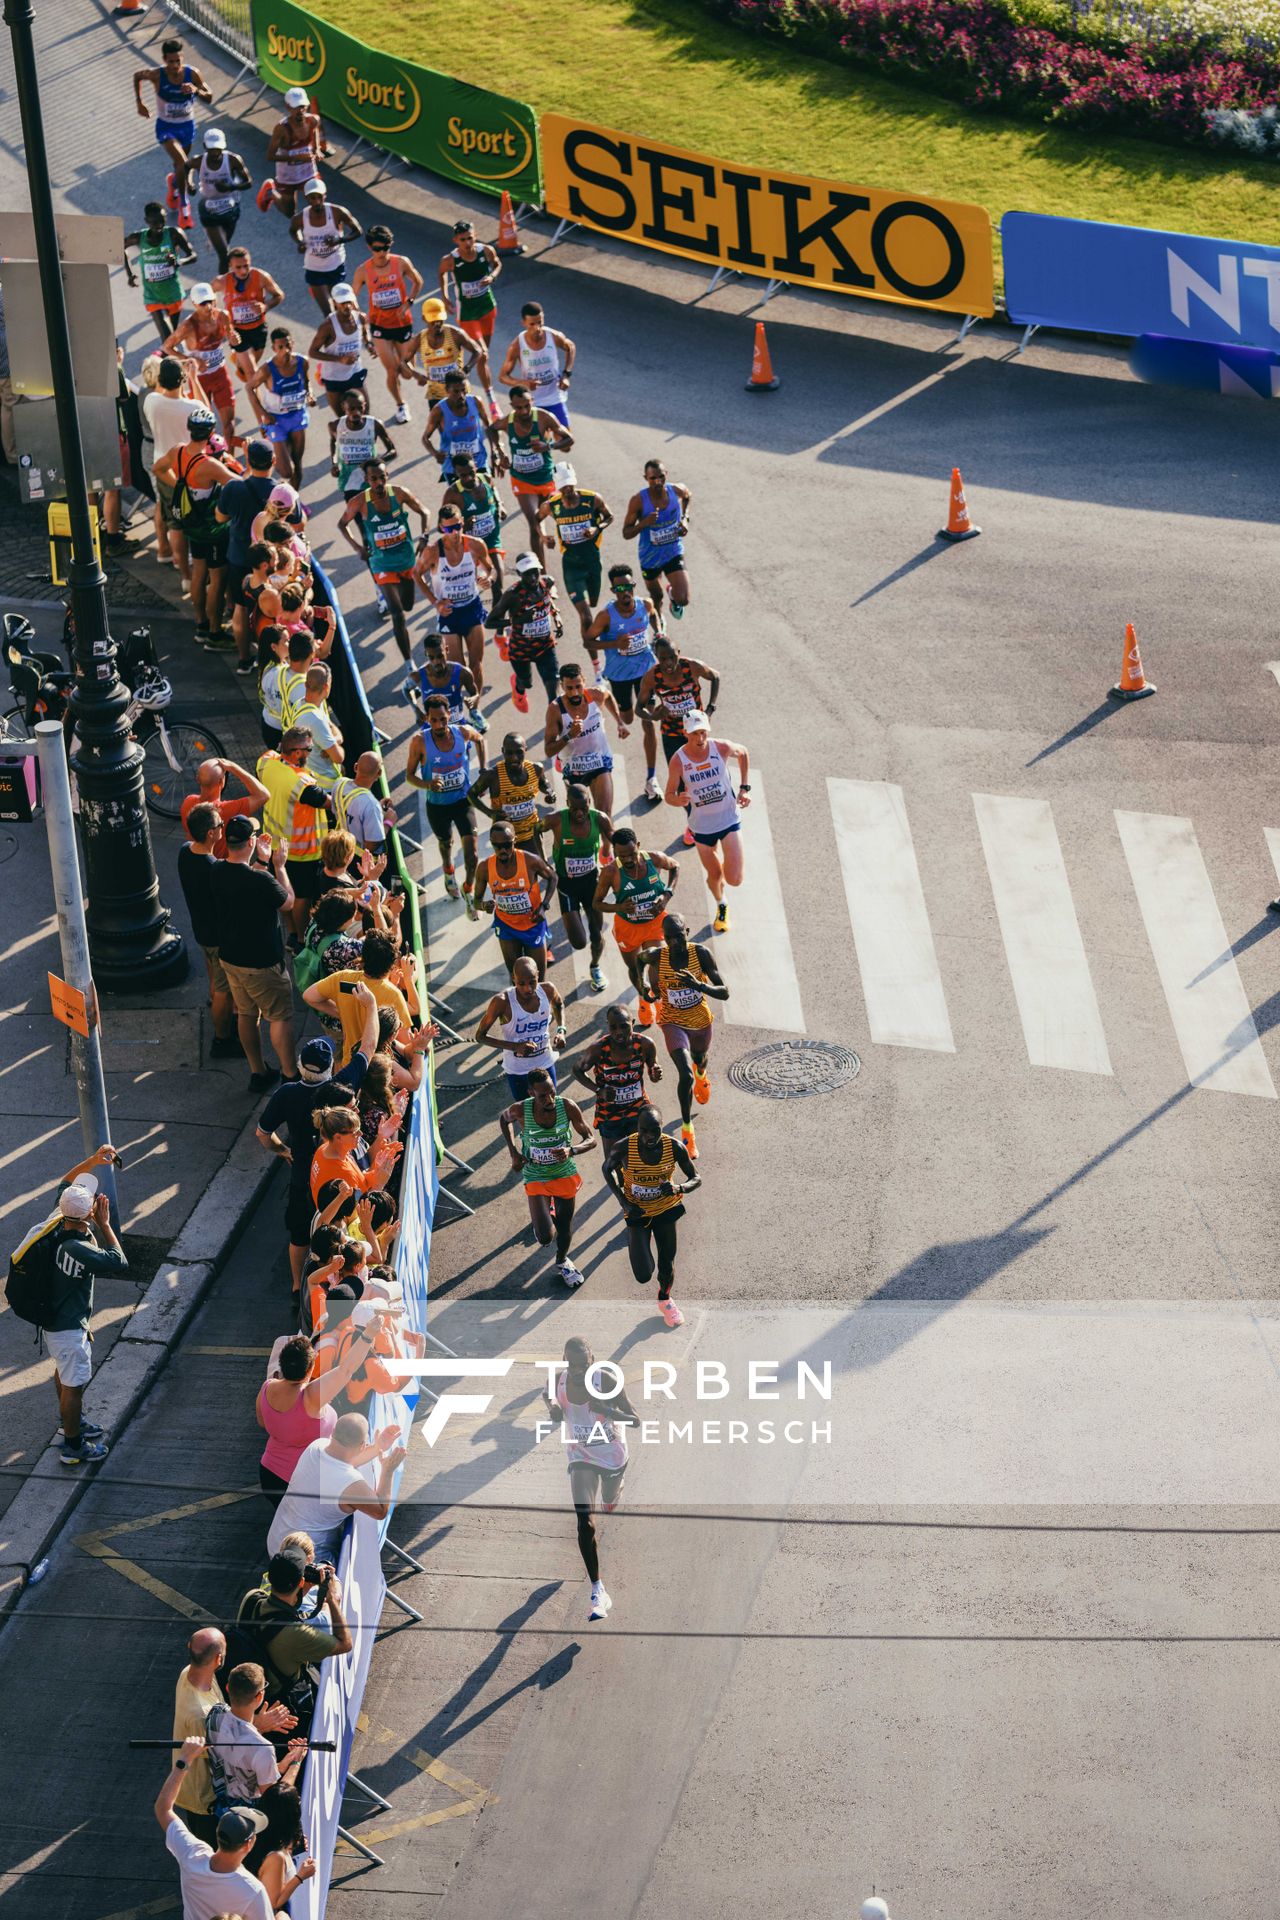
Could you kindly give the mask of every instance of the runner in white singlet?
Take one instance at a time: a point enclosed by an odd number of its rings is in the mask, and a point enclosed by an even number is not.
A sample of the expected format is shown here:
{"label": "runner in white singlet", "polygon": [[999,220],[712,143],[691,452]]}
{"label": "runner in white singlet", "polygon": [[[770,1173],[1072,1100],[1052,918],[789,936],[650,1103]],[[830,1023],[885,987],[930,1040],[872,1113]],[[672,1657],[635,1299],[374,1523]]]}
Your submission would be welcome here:
{"label": "runner in white singlet", "polygon": [[616,1507],[621,1496],[628,1455],[625,1427],[640,1420],[624,1389],[605,1397],[618,1376],[607,1361],[598,1367],[591,1349],[581,1338],[571,1337],[564,1345],[565,1365],[557,1370],[554,1393],[543,1397],[552,1421],[559,1424],[577,1518],[578,1544],[591,1585],[589,1620],[604,1620],[613,1604],[600,1579],[599,1555],[593,1513],[597,1500],[608,1513]]}
{"label": "runner in white singlet", "polygon": [[[664,799],[670,806],[689,806],[689,823],[716,907],[714,931],[723,934],[730,927],[724,886],[740,886],[744,869],[739,812],[750,804],[749,757],[746,747],[726,740],[711,740],[708,716],[699,710],[685,716],[685,744],[671,757]],[[733,758],[739,763],[739,782],[735,792],[727,764]]]}
{"label": "runner in white singlet", "polygon": [[542,308],[537,302],[528,302],[522,308],[523,329],[509,345],[499,374],[500,382],[508,387],[523,386],[529,389],[532,407],[549,412],[566,430],[570,424],[566,398],[576,358],[576,345],[569,337],[545,326]]}

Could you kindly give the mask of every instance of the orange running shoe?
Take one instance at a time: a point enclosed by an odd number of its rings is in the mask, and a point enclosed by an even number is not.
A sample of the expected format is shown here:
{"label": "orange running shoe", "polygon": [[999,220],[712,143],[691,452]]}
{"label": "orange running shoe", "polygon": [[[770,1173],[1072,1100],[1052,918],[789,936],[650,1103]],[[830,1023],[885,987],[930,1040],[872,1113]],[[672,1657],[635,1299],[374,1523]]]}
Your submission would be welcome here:
{"label": "orange running shoe", "polygon": [[648,1027],[654,1023],[655,1017],[655,1009],[653,1003],[643,996],[639,1001],[638,1016],[638,1021],[641,1026]]}
{"label": "orange running shoe", "polygon": [[694,1129],[691,1124],[682,1124],[681,1129],[682,1143],[691,1160],[695,1161],[699,1158]]}
{"label": "orange running shoe", "polygon": [[694,1072],[694,1097],[697,1103],[704,1106],[709,1102],[711,1095],[711,1088],[708,1074],[704,1068],[701,1072],[696,1066]]}

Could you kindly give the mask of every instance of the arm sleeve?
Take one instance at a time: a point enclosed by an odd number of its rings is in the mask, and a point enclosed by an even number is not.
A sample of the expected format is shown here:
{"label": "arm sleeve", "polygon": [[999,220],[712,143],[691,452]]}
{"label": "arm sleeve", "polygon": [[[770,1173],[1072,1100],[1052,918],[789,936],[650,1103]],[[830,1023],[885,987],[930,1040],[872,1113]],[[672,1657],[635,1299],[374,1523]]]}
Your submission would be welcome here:
{"label": "arm sleeve", "polygon": [[313,1664],[336,1653],[339,1645],[337,1637],[327,1630],[309,1625],[302,1625],[295,1629],[291,1637],[294,1646],[301,1654],[306,1663]]}
{"label": "arm sleeve", "polygon": [[[332,797],[317,785],[311,784],[302,789],[298,797],[303,804],[309,807],[327,811]],[[331,740],[321,744],[332,744]]]}
{"label": "arm sleeve", "polygon": [[334,1082],[358,1090],[364,1079],[368,1069],[369,1061],[367,1056],[358,1049],[353,1054],[351,1060],[334,1077]]}

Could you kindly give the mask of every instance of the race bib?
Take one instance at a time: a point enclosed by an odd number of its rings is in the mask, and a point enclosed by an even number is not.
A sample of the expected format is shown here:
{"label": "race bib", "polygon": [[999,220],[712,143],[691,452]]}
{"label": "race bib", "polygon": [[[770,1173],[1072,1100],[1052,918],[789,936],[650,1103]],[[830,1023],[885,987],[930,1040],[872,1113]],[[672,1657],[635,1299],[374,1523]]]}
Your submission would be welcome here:
{"label": "race bib", "polygon": [[499,911],[508,915],[516,913],[527,914],[532,912],[530,895],[526,889],[516,889],[498,892],[495,888],[495,900]]}
{"label": "race bib", "polygon": [[404,536],[401,530],[396,526],[379,525],[376,529],[374,535],[374,544],[380,550],[393,548],[401,544]]}
{"label": "race bib", "polygon": [[503,804],[503,813],[507,819],[516,822],[528,819],[534,815],[536,808],[536,802],[531,798],[508,801]]}
{"label": "race bib", "polygon": [[603,770],[604,754],[597,750],[578,756],[570,756],[564,763],[573,773],[592,774]]}
{"label": "race bib", "polygon": [[547,637],[551,630],[550,608],[542,608],[526,617],[522,623],[522,631],[525,636],[533,638]]}
{"label": "race bib", "polygon": [[641,1184],[634,1181],[631,1184],[631,1198],[638,1201],[643,1200],[656,1200],[663,1197],[660,1185]]}
{"label": "race bib", "polygon": [[403,303],[399,291],[394,287],[378,287],[373,294],[373,304],[376,308],[391,309],[400,307]]}
{"label": "race bib", "polygon": [[613,1091],[613,1099],[616,1104],[622,1106],[636,1103],[641,1100],[643,1093],[643,1084],[641,1080],[637,1080],[614,1084]]}
{"label": "race bib", "polygon": [[518,449],[512,452],[511,466],[512,472],[522,474],[540,471],[543,466],[544,458],[542,454],[531,449]]}
{"label": "race bib", "polygon": [[534,1146],[529,1149],[528,1157],[531,1162],[541,1165],[558,1164],[559,1149],[552,1147],[544,1147]]}
{"label": "race bib", "polygon": [[167,280],[173,277],[175,267],[173,262],[149,261],[144,264],[143,275],[145,281],[160,281]]}
{"label": "race bib", "polygon": [[594,856],[589,857],[568,855],[564,863],[566,874],[571,878],[585,877],[598,872],[598,862]]}
{"label": "race bib", "polygon": [[449,791],[460,789],[466,784],[466,772],[464,768],[452,768],[439,771],[438,776],[442,790]]}
{"label": "race bib", "polygon": [[700,990],[680,987],[674,987],[667,990],[667,997],[670,1005],[677,1010],[687,1010],[697,1007],[701,1002],[703,997]]}

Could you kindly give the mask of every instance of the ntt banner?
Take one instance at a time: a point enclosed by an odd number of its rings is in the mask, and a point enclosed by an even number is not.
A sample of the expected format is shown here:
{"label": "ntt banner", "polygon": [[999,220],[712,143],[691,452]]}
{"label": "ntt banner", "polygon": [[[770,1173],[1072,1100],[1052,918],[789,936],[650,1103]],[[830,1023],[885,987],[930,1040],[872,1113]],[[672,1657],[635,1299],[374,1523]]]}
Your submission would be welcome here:
{"label": "ntt banner", "polygon": [[304,86],[322,114],[422,168],[494,195],[508,189],[515,201],[539,202],[542,194],[536,116],[524,103],[466,84],[368,46],[287,0],[252,0],[252,23],[259,76],[277,91]]}
{"label": "ntt banner", "polygon": [[1280,346],[1280,250],[1255,244],[1014,211],[1004,215],[1001,224],[1007,308],[1014,322],[1135,337],[1150,333],[1171,340],[1204,341],[1270,348]]}
{"label": "ntt banner", "polygon": [[587,228],[716,266],[796,284],[969,315],[990,316],[993,311],[992,227],[986,210],[974,205],[838,184],[731,163],[569,118],[544,113],[540,123],[547,210]]}

